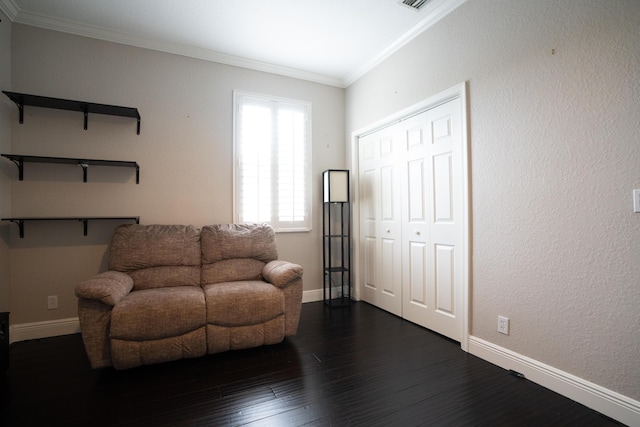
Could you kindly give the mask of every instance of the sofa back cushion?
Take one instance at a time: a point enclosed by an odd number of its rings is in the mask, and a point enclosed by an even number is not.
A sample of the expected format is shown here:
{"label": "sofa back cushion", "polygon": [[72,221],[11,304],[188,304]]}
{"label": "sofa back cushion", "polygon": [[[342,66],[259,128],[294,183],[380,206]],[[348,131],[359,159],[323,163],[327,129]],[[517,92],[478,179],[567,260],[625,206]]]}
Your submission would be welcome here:
{"label": "sofa back cushion", "polygon": [[124,272],[130,275],[134,281],[133,290],[175,286],[200,286],[200,262],[201,258],[200,241],[200,230],[194,226],[176,225],[149,225],[127,224],[119,226],[115,229],[110,248],[109,269]]}
{"label": "sofa back cushion", "polygon": [[245,280],[262,280],[262,269],[266,263],[277,259],[277,251],[275,233],[271,226],[264,224],[217,224],[203,227],[201,231],[202,267],[201,283],[206,284]]}

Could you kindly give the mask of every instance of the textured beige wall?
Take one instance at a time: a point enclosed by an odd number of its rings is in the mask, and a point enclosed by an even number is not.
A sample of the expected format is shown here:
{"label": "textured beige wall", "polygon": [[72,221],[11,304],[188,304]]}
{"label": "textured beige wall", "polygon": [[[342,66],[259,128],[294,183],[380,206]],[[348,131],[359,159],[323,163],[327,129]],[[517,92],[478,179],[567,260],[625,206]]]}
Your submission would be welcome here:
{"label": "textured beige wall", "polygon": [[[474,0],[466,3],[347,89],[347,134],[461,82],[468,81],[472,211],[472,334],[481,338],[636,399],[640,399],[640,371],[637,367],[640,345],[640,214],[632,213],[632,189],[640,187],[640,2],[635,0],[585,1]],[[511,318],[511,334],[506,336],[496,333],[498,314]]]}
{"label": "textured beige wall", "polygon": [[[134,169],[89,167],[89,183],[82,183],[81,168],[57,165],[26,165],[24,182],[17,181],[17,170],[11,170],[13,215],[76,215],[101,216],[140,215],[142,223],[176,223],[201,225],[232,221],[232,90],[237,89],[311,101],[313,106],[313,175],[314,227],[313,232],[278,234],[280,258],[299,263],[305,268],[305,290],[321,288],[320,177],[322,169],[344,165],[344,89],[138,48],[14,24],[13,29],[12,62],[14,91],[64,98],[137,107],[142,115],[141,135],[136,135],[134,120],[90,114],[88,130],[83,130],[81,113],[26,107],[24,125],[17,125],[17,108],[12,111],[12,152],[20,154],[134,160],[141,165],[140,185],[135,185]],[[77,317],[74,285],[105,269],[109,237],[116,224],[89,222],[89,236],[83,238],[81,222],[57,223],[26,223],[25,238],[19,240],[15,224],[11,232],[11,273],[13,324]],[[47,295],[58,295],[60,309],[46,310]]]}
{"label": "textured beige wall", "polygon": [[[9,249],[10,223],[0,221],[0,312],[10,311],[10,253]],[[11,90],[11,83],[10,51],[11,41],[11,22],[0,10],[0,90]],[[9,216],[11,212],[11,181],[9,175],[11,171],[12,164],[2,159],[0,166],[0,218]],[[3,95],[0,101],[0,153],[9,152],[11,132],[10,117],[9,113],[14,104]]]}

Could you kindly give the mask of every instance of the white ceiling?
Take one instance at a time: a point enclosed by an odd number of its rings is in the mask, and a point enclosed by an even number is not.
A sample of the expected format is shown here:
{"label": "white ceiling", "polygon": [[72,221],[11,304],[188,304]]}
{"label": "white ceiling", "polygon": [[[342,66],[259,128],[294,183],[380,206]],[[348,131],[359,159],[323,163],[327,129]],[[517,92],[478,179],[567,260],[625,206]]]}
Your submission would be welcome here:
{"label": "white ceiling", "polygon": [[342,87],[346,87],[389,55],[467,0],[430,0],[419,12],[401,4],[396,0],[107,0],[0,0],[0,9],[14,22],[62,31],[101,39],[271,72]]}

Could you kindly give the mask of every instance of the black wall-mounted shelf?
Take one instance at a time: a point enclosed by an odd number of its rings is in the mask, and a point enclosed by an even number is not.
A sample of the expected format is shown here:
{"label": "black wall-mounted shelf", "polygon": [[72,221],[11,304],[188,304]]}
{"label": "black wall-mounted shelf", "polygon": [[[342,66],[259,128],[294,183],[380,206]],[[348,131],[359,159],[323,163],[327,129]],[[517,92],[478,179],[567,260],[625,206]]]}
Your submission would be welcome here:
{"label": "black wall-mounted shelf", "polygon": [[137,120],[137,134],[140,134],[140,130],[141,118],[137,108],[110,105],[63,99],[40,96],[6,91],[2,92],[13,101],[17,106],[19,110],[19,123],[22,124],[24,120],[24,106],[30,106],[82,112],[84,115],[84,129],[88,129],[88,114],[91,113],[107,115],[133,118]]}
{"label": "black wall-mounted shelf", "polygon": [[123,217],[81,217],[27,217],[5,218],[0,219],[3,221],[9,221],[18,225],[20,234],[20,238],[24,238],[24,221],[78,221],[83,222],[84,228],[84,236],[87,236],[88,230],[88,220],[115,220],[122,221],[133,220],[137,224],[139,224],[139,216]]}
{"label": "black wall-mounted shelf", "polygon": [[6,154],[1,154],[1,156],[11,160],[18,167],[19,173],[19,180],[23,181],[23,175],[24,163],[35,163],[68,164],[81,166],[83,170],[83,182],[87,183],[87,170],[89,165],[120,167],[133,167],[136,171],[136,184],[139,184],[139,166],[137,162],[133,161],[125,161],[103,160],[92,159],[70,158],[53,157],[33,156]]}

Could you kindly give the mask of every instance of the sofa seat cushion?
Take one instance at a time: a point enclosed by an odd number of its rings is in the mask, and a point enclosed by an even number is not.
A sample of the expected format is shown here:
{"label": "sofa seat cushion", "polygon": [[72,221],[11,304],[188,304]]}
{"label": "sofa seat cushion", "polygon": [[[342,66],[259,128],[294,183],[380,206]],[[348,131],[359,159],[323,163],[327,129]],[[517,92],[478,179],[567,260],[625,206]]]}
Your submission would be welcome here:
{"label": "sofa seat cushion", "polygon": [[139,366],[190,358],[200,357],[206,355],[206,328],[203,327],[179,336],[155,340],[140,341],[113,339],[111,341],[111,358],[114,368],[119,369],[127,369]]}
{"label": "sofa seat cushion", "polygon": [[207,310],[207,323],[215,325],[227,327],[253,325],[264,323],[284,314],[284,297],[282,291],[270,284],[262,281],[239,281],[205,285],[203,289],[205,294]]}
{"label": "sofa seat cushion", "polygon": [[211,264],[202,264],[201,277],[203,284],[210,284],[237,281],[263,281],[262,271],[265,265],[265,262],[250,258],[237,258],[219,261]]}
{"label": "sofa seat cushion", "polygon": [[133,271],[128,273],[134,282],[134,290],[138,290],[164,287],[187,286],[200,286],[200,280],[201,270],[199,266],[159,266]]}
{"label": "sofa seat cushion", "polygon": [[246,326],[226,327],[208,324],[206,328],[207,353],[213,354],[230,350],[235,350],[275,344],[282,342],[284,338],[284,314],[276,318],[260,324]]}
{"label": "sofa seat cushion", "polygon": [[206,324],[206,309],[203,290],[199,287],[182,286],[174,287],[149,289],[131,292],[128,296],[122,299],[113,309],[110,336],[113,339],[140,341],[155,340],[182,335],[202,327]]}

